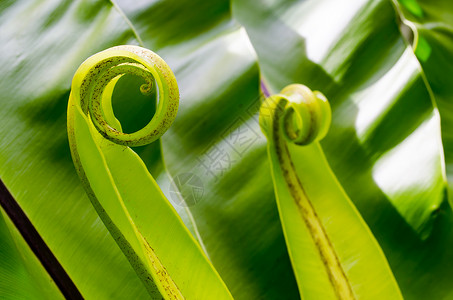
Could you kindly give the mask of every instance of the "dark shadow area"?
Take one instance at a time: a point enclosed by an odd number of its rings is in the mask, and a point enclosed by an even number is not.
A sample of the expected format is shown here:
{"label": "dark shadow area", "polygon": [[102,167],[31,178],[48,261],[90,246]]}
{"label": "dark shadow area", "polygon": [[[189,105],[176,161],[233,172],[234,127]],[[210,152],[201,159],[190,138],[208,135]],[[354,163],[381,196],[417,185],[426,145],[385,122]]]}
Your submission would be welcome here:
{"label": "dark shadow area", "polygon": [[187,0],[155,1],[145,7],[143,5],[140,10],[134,10],[132,6],[125,1],[121,0],[118,4],[132,20],[143,40],[145,40],[147,45],[152,44],[152,49],[157,49],[199,37],[203,33],[214,27],[222,20],[230,18],[229,4],[229,0],[215,1],[205,1],[201,0],[191,1]]}

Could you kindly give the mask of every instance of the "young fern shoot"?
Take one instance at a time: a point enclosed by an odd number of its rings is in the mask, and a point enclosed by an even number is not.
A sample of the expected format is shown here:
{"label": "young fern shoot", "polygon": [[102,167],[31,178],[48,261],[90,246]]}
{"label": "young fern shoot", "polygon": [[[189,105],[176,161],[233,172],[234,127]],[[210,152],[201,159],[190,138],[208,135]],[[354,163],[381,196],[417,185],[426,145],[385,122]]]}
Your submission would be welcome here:
{"label": "young fern shoot", "polygon": [[[144,284],[153,299],[232,299],[231,295],[221,278],[163,193],[141,159],[129,146],[146,145],[160,138],[175,120],[179,99],[179,92],[175,77],[168,65],[156,54],[149,50],[135,46],[119,46],[105,50],[90,57],[79,67],[73,79],[68,108],[68,133],[72,157],[79,176],[94,207],[102,220]],[[148,94],[155,88],[158,96],[158,104],[156,112],[151,121],[143,128],[133,133],[124,133],[119,122],[114,116],[111,100],[114,87],[119,78],[126,74],[131,74],[143,78],[146,83],[139,88],[143,94]]]}
{"label": "young fern shoot", "polygon": [[329,103],[323,94],[299,84],[286,86],[279,94],[268,97],[260,108],[260,125],[268,140],[268,151],[278,207],[288,249],[302,299],[339,299],[343,300],[362,299],[402,299],[399,289],[385,257],[378,243],[330,169],[319,142],[327,134],[331,120],[331,111]]}

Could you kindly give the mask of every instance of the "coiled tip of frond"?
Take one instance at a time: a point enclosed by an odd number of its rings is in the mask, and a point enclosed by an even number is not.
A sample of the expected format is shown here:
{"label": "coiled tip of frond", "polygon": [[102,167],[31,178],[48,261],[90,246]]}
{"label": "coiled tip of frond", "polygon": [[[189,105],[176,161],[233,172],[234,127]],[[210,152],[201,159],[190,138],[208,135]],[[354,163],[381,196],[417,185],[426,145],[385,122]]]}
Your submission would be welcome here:
{"label": "coiled tip of frond", "polygon": [[150,95],[152,93],[153,87],[153,85],[151,81],[150,83],[142,84],[140,87],[140,92],[144,95]]}
{"label": "coiled tip of frond", "polygon": [[331,121],[331,110],[329,102],[321,92],[317,91],[312,91],[306,86],[299,84],[291,84],[284,88],[279,94],[268,97],[261,106],[260,111],[260,126],[268,138],[274,136],[282,131],[286,139],[290,142],[300,145],[307,145],[313,142],[321,140],[325,137],[329,129]]}
{"label": "coiled tip of frond", "polygon": [[[72,89],[75,93],[82,111],[88,116],[99,133],[107,139],[115,143],[128,146],[139,146],[148,144],[160,138],[170,126],[175,118],[179,103],[179,93],[175,76],[164,60],[152,51],[138,46],[125,45],[111,48],[96,54],[87,59],[79,68],[74,77]],[[156,112],[150,122],[143,128],[133,133],[124,133],[120,130],[121,126],[114,126],[118,122],[114,117],[111,102],[111,93],[115,84],[120,77],[127,74],[134,75],[143,78],[146,83],[140,86],[141,94],[148,95],[152,94],[155,87],[158,100]]]}

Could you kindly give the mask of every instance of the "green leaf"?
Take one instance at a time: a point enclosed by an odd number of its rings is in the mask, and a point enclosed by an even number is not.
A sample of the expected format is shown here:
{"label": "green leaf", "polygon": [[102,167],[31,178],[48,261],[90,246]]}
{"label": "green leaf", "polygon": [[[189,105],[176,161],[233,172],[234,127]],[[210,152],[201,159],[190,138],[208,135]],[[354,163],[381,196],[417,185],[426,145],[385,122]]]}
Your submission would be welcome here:
{"label": "green leaf", "polygon": [[[177,112],[179,97],[177,83],[171,70],[162,59],[150,50],[132,46],[120,46],[108,49],[88,58],[79,68],[74,76],[68,107],[68,132],[71,151],[75,166],[90,198],[99,215],[153,298],[176,299],[231,299],[231,295],[221,279],[170,203],[165,197],[154,179],[148,172],[144,163],[128,146],[148,144],[159,138],[170,126]],[[145,94],[150,94],[153,88],[155,94],[159,96],[156,114],[144,128],[132,133],[124,133],[114,115],[111,100],[113,87],[121,76],[130,74],[141,77],[147,81],[139,89]]]}
{"label": "green leaf", "polygon": [[409,38],[415,53],[421,65],[428,86],[432,94],[433,100],[440,113],[442,133],[442,143],[444,151],[445,163],[445,170],[449,185],[448,194],[451,207],[453,203],[453,190],[452,186],[453,178],[453,136],[450,129],[453,124],[453,111],[452,107],[453,99],[453,90],[450,88],[453,83],[452,77],[453,71],[453,64],[450,58],[453,48],[453,9],[449,1],[436,0],[438,1],[401,1],[401,5],[395,4],[400,10],[400,16],[413,32]]}
{"label": "green leaf", "polygon": [[307,299],[362,299],[403,299],[383,252],[369,229],[337,180],[330,168],[318,141],[325,137],[330,124],[331,113],[328,101],[320,92],[314,92],[302,85],[293,84],[286,87],[278,94],[267,98],[260,108],[260,124],[268,140],[268,151],[276,196],[283,228],[294,271],[302,298]]}

